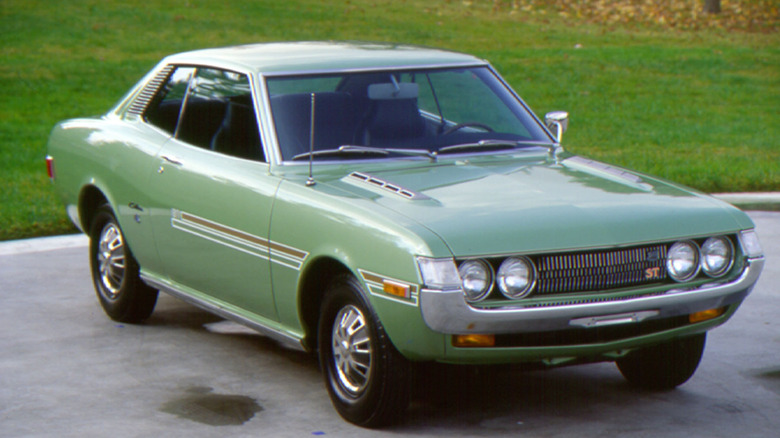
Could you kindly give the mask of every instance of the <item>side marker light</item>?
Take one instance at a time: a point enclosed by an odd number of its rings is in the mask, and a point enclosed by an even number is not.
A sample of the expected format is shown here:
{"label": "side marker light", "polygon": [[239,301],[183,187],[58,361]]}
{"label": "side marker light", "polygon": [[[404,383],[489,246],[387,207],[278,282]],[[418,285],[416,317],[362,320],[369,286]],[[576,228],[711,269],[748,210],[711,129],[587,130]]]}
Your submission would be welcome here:
{"label": "side marker light", "polygon": [[410,286],[392,282],[384,279],[383,284],[383,291],[388,294],[406,299],[410,298]]}

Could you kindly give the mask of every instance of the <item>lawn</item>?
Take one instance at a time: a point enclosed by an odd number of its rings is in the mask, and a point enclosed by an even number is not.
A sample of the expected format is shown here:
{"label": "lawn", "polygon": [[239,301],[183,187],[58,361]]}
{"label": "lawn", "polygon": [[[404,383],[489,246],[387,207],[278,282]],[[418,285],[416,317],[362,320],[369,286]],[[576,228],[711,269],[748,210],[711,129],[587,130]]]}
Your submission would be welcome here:
{"label": "lawn", "polygon": [[156,0],[71,0],[64,2],[25,0],[0,1],[0,147],[0,240],[73,232],[46,176],[44,163],[46,139],[53,124],[65,118],[102,113],[165,54],[197,48],[277,40],[366,40],[414,43],[468,52],[489,59],[538,114],[557,109],[569,110],[572,119],[563,146],[579,154],[651,173],[709,192],[780,190],[780,40],[775,2],[747,2],[766,6],[759,24],[731,25],[728,16],[739,17],[725,0],[723,17],[698,22],[696,17],[670,24],[668,18],[637,19],[632,15],[587,15],[566,7],[571,1],[356,0],[324,2],[319,0],[254,1]]}

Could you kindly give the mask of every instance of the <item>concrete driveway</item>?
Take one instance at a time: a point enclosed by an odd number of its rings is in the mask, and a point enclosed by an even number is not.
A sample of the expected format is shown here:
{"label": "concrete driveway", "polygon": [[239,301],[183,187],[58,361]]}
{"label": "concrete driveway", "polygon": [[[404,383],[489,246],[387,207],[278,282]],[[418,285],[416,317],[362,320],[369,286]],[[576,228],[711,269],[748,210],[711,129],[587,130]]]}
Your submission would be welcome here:
{"label": "concrete driveway", "polygon": [[105,317],[96,301],[90,279],[84,236],[0,243],[0,437],[178,437],[249,436],[297,437],[320,436],[526,436],[580,437],[585,436],[655,437],[662,436],[728,437],[777,437],[780,423],[780,213],[752,212],[769,262],[755,290],[730,322],[710,333],[703,361],[693,379],[675,391],[656,393],[630,389],[613,364],[598,364],[544,371],[521,371],[507,368],[439,368],[422,376],[421,391],[401,425],[385,431],[369,431],[347,424],[332,410],[315,358],[283,348],[269,340],[163,294],[149,323],[138,326],[114,323]]}

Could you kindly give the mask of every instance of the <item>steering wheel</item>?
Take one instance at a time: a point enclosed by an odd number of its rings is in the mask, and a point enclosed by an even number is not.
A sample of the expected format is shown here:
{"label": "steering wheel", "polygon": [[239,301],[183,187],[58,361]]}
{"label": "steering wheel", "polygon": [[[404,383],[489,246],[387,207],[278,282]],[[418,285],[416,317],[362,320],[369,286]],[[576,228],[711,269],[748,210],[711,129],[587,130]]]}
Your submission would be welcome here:
{"label": "steering wheel", "polygon": [[459,123],[445,130],[441,135],[448,135],[453,133],[461,129],[468,127],[477,127],[485,130],[489,132],[494,132],[494,129],[487,125],[482,123],[476,122],[466,122],[462,123]]}

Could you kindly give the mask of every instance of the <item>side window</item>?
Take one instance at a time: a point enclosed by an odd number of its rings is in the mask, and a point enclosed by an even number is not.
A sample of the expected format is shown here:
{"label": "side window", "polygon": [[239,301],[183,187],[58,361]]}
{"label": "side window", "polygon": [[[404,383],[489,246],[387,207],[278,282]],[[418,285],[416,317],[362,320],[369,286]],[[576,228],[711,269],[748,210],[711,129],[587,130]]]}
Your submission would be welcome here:
{"label": "side window", "polygon": [[260,161],[265,161],[260,139],[257,121],[251,95],[248,78],[244,75],[228,71],[206,68],[198,68],[191,86],[190,92],[186,99],[177,131],[177,138],[194,145],[232,156]]}
{"label": "side window", "polygon": [[256,118],[251,96],[250,85],[246,75],[211,68],[177,67],[162,87],[144,114],[146,121],[174,135],[180,140],[196,146],[233,156],[260,161],[265,161]]}
{"label": "side window", "polygon": [[189,82],[195,71],[195,68],[189,67],[180,67],[175,69],[166,82],[161,88],[144,114],[146,121],[156,126],[173,135],[175,131],[181,111],[182,103],[186,94]]}

